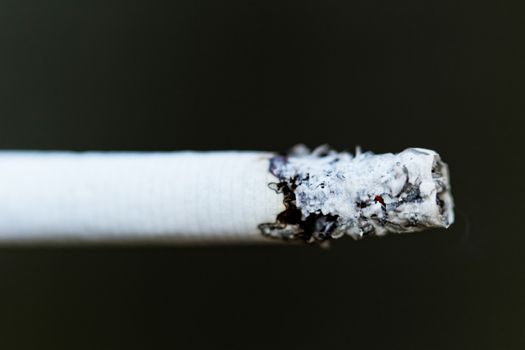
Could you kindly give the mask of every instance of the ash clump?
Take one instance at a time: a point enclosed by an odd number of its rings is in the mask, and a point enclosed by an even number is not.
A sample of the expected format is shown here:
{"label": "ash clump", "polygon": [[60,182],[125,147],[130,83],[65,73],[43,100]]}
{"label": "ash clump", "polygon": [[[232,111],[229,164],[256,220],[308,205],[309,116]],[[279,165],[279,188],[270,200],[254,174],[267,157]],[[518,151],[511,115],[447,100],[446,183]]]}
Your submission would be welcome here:
{"label": "ash clump", "polygon": [[307,242],[321,242],[347,235],[357,239],[367,236],[380,236],[390,232],[398,233],[419,231],[435,227],[448,227],[453,221],[453,201],[449,191],[450,187],[447,166],[434,151],[417,148],[410,148],[398,154],[391,153],[376,155],[370,152],[362,153],[357,149],[355,155],[345,152],[337,152],[324,145],[311,151],[304,146],[297,146],[286,155],[274,156],[270,162],[270,172],[279,180],[269,185],[273,190],[283,194],[284,211],[279,214],[274,223],[264,223],[258,226],[264,235],[285,240],[301,240]]}

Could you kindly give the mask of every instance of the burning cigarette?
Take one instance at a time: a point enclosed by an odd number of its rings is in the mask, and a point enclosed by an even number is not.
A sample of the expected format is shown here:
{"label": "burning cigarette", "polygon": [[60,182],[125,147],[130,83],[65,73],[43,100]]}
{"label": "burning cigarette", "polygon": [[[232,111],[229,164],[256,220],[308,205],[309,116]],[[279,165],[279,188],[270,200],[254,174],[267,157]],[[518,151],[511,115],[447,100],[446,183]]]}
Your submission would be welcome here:
{"label": "burning cigarette", "polygon": [[323,146],[311,152],[304,147],[296,147],[287,156],[264,152],[174,152],[152,153],[126,152],[0,152],[0,243],[125,242],[179,243],[218,242],[324,242],[347,235],[357,239],[368,236],[418,231],[435,227],[448,227],[454,219],[447,166],[433,150],[410,148],[398,154],[338,153]]}

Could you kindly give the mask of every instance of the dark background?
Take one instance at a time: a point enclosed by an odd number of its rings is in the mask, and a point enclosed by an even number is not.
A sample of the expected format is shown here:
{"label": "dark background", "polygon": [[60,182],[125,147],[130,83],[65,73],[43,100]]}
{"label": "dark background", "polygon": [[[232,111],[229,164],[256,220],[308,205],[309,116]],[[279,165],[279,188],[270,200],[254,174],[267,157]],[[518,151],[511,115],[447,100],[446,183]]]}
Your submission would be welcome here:
{"label": "dark background", "polygon": [[0,3],[0,149],[146,150],[219,149],[285,150],[299,141],[313,147],[326,142],[338,149],[352,149],[356,144],[375,152],[397,152],[411,146],[436,149],[450,165],[458,219],[450,229],[361,241],[339,240],[327,251],[314,246],[132,247],[0,248],[0,349],[122,349],[168,346],[181,348],[270,349],[316,348],[375,349],[523,349],[525,345],[525,270],[523,216],[524,140],[524,12],[517,1],[295,1],[4,1]]}

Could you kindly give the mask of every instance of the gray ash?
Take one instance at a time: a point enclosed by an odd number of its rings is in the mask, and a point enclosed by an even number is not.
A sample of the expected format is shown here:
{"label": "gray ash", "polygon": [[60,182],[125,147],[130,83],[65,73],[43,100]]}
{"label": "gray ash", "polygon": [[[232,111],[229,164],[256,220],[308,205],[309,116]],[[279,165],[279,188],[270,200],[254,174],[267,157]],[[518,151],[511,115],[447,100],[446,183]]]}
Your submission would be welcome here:
{"label": "gray ash", "polygon": [[298,240],[306,242],[322,242],[340,237],[346,234],[357,239],[367,236],[380,236],[390,232],[398,233],[419,231],[434,227],[448,227],[453,221],[453,206],[446,164],[441,161],[438,154],[430,150],[420,149],[409,149],[397,154],[387,154],[377,155],[359,152],[354,156],[346,152],[337,153],[324,145],[310,152],[306,147],[295,147],[288,155],[277,155],[270,160],[269,171],[277,178],[277,182],[269,184],[270,188],[283,195],[285,210],[277,215],[275,222],[259,224],[259,228],[264,235],[284,240]]}

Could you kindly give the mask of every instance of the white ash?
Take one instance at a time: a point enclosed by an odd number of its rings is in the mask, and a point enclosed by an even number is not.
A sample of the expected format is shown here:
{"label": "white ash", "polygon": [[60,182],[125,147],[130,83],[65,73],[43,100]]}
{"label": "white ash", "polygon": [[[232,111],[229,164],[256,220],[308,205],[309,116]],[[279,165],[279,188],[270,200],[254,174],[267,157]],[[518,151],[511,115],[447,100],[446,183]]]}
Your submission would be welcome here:
{"label": "white ash", "polygon": [[275,223],[260,224],[261,231],[268,236],[285,239],[300,239],[310,242],[338,238],[346,234],[358,238],[369,235],[383,235],[389,232],[401,233],[417,231],[437,227],[448,227],[454,220],[452,200],[447,166],[435,151],[419,148],[409,148],[398,154],[384,154],[362,153],[358,150],[355,156],[345,152],[339,153],[322,146],[310,153],[303,145],[295,148],[288,156],[275,156],[271,162],[271,171],[280,181],[272,186],[284,194],[284,203],[287,209],[278,216]]}

